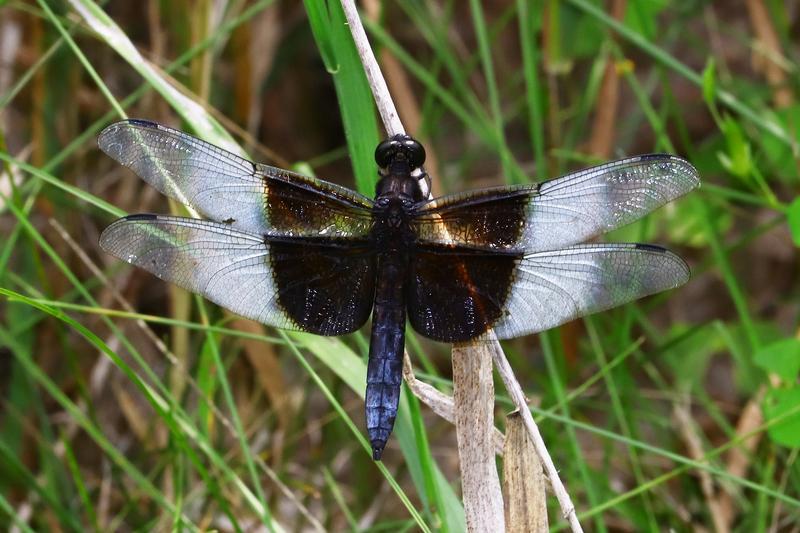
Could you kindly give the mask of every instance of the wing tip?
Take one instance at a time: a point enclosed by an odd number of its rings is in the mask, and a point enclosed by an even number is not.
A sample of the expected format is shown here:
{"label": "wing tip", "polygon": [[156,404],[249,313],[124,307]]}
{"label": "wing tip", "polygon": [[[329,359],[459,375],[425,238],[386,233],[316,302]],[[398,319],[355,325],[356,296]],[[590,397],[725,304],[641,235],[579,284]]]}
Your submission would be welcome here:
{"label": "wing tip", "polygon": [[665,159],[682,159],[672,154],[663,152],[655,152],[651,153],[642,154],[638,156],[639,160],[644,161],[656,160]]}
{"label": "wing tip", "polygon": [[159,128],[161,125],[158,123],[147,119],[135,118],[130,118],[121,122],[126,123],[135,126],[151,128]]}
{"label": "wing tip", "polygon": [[121,130],[133,127],[152,129],[162,129],[166,127],[156,122],[145,119],[135,118],[131,118],[115,122],[105,127],[98,135],[97,142],[100,149],[112,158],[117,159],[121,152],[123,147],[119,141],[112,137]]}
{"label": "wing tip", "polygon": [[700,185],[700,176],[696,167],[686,159],[676,155],[668,153],[650,153],[638,156],[639,162],[644,162],[659,161],[670,164],[679,168],[680,175],[687,181],[686,193]]}
{"label": "wing tip", "polygon": [[114,122],[105,127],[98,135],[98,138],[101,138],[120,129],[121,128],[130,126],[153,129],[158,129],[163,127],[161,124],[147,119],[134,118],[130,118],[115,122]]}
{"label": "wing tip", "polygon": [[131,214],[121,218],[116,222],[123,221],[136,221],[149,220],[147,221],[157,220],[159,217],[159,215],[150,213],[138,213],[134,214]]}
{"label": "wing tip", "polygon": [[657,245],[646,243],[634,243],[634,247],[638,249],[645,250],[653,252],[662,253],[667,253],[670,251],[664,247]]}
{"label": "wing tip", "polygon": [[113,256],[118,257],[112,244],[113,240],[113,234],[120,223],[125,221],[127,217],[123,217],[114,221],[105,228],[104,228],[99,237],[99,247],[106,253]]}
{"label": "wing tip", "polygon": [[679,287],[687,283],[691,277],[691,270],[687,262],[679,255],[664,247],[657,245],[645,243],[635,243],[634,248],[654,253],[662,254],[670,259],[676,266],[682,270],[682,276],[676,277],[673,284],[660,290],[667,290]]}
{"label": "wing tip", "polygon": [[115,248],[112,244],[114,239],[113,235],[118,228],[123,225],[131,222],[142,221],[153,221],[159,219],[159,215],[148,213],[140,213],[127,215],[114,221],[103,230],[99,238],[99,245],[105,252],[116,257],[123,258],[115,252]]}

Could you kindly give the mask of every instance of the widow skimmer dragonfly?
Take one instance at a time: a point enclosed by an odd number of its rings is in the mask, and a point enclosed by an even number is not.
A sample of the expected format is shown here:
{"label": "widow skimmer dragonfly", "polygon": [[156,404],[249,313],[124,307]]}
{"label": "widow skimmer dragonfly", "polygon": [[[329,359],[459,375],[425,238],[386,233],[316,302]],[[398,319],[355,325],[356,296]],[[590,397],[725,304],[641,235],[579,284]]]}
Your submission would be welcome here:
{"label": "widow skimmer dragonfly", "polygon": [[424,147],[410,137],[400,134],[378,144],[375,155],[379,176],[374,200],[339,185],[253,162],[181,132],[146,120],[128,120],[106,127],[97,140],[101,149],[164,194],[194,208],[209,220],[138,213],[114,221],[99,237],[104,251],[204,297],[235,313],[271,326],[333,336],[357,331],[373,314],[366,389],[366,424],[375,460],[379,460],[392,430],[398,406],[406,319],[417,333],[436,341],[454,343],[481,339],[492,331],[502,340],[548,329],[578,317],[684,284],[690,273],[683,259],[659,246],[644,244],[579,244],[630,222],[684,194],[700,184],[694,166],[673,155],[651,154],[615,161],[534,185],[489,188],[427,200],[418,185],[425,156]]}

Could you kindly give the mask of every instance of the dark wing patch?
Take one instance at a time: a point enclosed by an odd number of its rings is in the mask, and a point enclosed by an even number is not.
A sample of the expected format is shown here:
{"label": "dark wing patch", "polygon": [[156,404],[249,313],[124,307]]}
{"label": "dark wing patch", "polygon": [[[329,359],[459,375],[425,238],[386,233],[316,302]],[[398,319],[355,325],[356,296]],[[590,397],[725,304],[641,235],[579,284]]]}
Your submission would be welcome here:
{"label": "dark wing patch", "polygon": [[368,234],[371,226],[371,200],[344,187],[280,169],[255,163],[180,131],[152,122],[140,120],[129,120],[113,124],[102,131],[98,138],[99,147],[110,156],[132,170],[144,180],[164,194],[195,209],[206,217],[218,222],[227,222],[234,228],[253,233],[292,236],[320,235],[359,238]]}
{"label": "dark wing patch", "polygon": [[526,186],[491,188],[445,196],[423,204],[413,219],[412,224],[420,241],[443,244],[505,249],[517,249],[529,217],[530,204],[538,193],[538,186]]}
{"label": "dark wing patch", "polygon": [[152,215],[133,215],[115,221],[101,235],[100,244],[105,251],[125,261],[148,271],[160,278],[202,295],[211,301],[240,315],[274,327],[299,330],[324,335],[339,335],[354,331],[365,323],[371,310],[374,286],[374,259],[355,247],[306,245],[302,242],[268,242],[261,236],[238,231],[225,224],[188,218]]}
{"label": "dark wing patch", "polygon": [[422,335],[441,342],[459,342],[473,339],[481,335],[502,316],[515,268],[522,254],[432,245],[418,247],[411,258],[407,291],[408,318],[413,328]]}
{"label": "dark wing patch", "polygon": [[306,236],[312,237],[347,238],[362,239],[367,237],[372,227],[372,201],[346,188],[276,168],[257,164],[260,174],[264,176],[267,184],[266,199],[269,234],[273,235],[299,237]]}
{"label": "dark wing patch", "polygon": [[652,154],[620,160],[573,173],[563,177],[531,186],[502,187],[445,196],[420,205],[413,222],[417,236],[422,242],[521,250],[532,252],[557,249],[573,245],[632,222],[651,211],[688,192],[699,184],[698,174],[692,165],[680,158],[664,154]]}
{"label": "dark wing patch", "polygon": [[340,245],[325,240],[297,239],[298,240],[268,241],[273,278],[278,288],[278,304],[302,330],[322,335],[339,335],[357,330],[367,321],[373,306],[375,283],[375,255],[366,242],[356,243],[349,241]]}

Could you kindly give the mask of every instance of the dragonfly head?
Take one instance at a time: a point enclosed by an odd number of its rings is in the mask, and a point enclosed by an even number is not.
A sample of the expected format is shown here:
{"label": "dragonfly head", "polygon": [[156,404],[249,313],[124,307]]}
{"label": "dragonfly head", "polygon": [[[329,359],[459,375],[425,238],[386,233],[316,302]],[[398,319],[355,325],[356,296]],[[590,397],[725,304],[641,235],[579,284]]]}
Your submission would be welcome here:
{"label": "dragonfly head", "polygon": [[379,167],[386,173],[391,172],[394,165],[400,165],[407,166],[409,173],[425,164],[426,155],[424,147],[417,141],[411,137],[405,134],[398,134],[385,140],[378,145],[375,152],[375,160]]}

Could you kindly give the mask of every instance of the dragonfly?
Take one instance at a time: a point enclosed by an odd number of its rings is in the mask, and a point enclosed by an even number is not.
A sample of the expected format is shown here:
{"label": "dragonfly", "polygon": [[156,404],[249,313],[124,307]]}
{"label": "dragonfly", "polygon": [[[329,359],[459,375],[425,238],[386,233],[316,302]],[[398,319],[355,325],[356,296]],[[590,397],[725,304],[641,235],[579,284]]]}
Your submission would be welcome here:
{"label": "dragonfly", "polygon": [[677,255],[655,244],[585,243],[595,237],[633,221],[699,186],[698,171],[686,160],[667,154],[640,155],[596,166],[535,184],[488,188],[428,199],[423,193],[425,147],[408,135],[395,135],[381,142],[374,153],[378,176],[374,199],[333,183],[251,161],[185,133],[151,121],[132,119],[109,125],[98,138],[99,148],[165,195],[195,209],[204,219],[154,214],[133,214],[115,221],[103,231],[99,244],[107,253],[195,293],[239,315],[270,326],[334,337],[357,331],[372,317],[365,399],[366,427],[375,461],[380,459],[394,426],[400,396],[406,322],[421,336],[444,343],[479,342],[490,338],[507,339],[528,335],[686,283],[690,276],[688,265]]}

